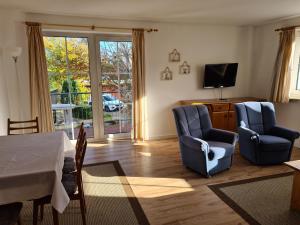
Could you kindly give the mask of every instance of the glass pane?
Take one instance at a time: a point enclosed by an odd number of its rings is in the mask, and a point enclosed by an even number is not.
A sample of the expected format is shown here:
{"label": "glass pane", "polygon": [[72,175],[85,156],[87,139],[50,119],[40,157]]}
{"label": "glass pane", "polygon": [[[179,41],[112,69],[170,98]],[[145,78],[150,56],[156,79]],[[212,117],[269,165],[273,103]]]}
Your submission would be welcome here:
{"label": "glass pane", "polygon": [[68,38],[70,37],[66,38],[66,39],[68,54],[68,66],[71,74],[77,78],[78,77],[84,76],[89,78],[89,65],[88,44],[88,39],[86,38]]}
{"label": "glass pane", "polygon": [[74,133],[75,137],[78,137],[79,127],[82,122],[84,123],[85,130],[87,134],[87,137],[92,137],[94,136],[93,127],[93,118],[92,109],[91,98],[91,94],[73,94],[71,95],[72,101],[72,108],[73,106],[72,115],[73,119]]}
{"label": "glass pane", "polygon": [[109,74],[111,75],[106,74],[102,74],[102,92],[105,93],[109,93],[113,92],[114,93],[118,93],[119,91],[119,86],[118,75],[116,74]]}
{"label": "glass pane", "polygon": [[105,134],[112,134],[119,133],[120,131],[119,114],[120,109],[124,108],[124,104],[121,100],[120,102],[119,93],[117,92],[108,92],[102,94],[103,109],[104,115],[104,126]]}
{"label": "glass pane", "polygon": [[118,53],[119,67],[120,73],[131,73],[132,57],[132,43],[130,42],[118,42]]}
{"label": "glass pane", "polygon": [[55,129],[58,130],[64,130],[71,139],[76,139],[78,134],[78,128],[83,121],[87,133],[87,137],[93,137],[93,132],[91,90],[89,71],[89,63],[88,42],[87,38],[52,37],[44,37],[46,55],[47,59],[50,92]]}
{"label": "glass pane", "polygon": [[[132,79],[131,74],[132,52],[131,48],[132,46],[131,42],[113,41],[100,41],[101,66],[102,70],[101,72],[102,92],[102,97],[104,120],[104,134],[131,133],[132,123]],[[109,65],[113,70],[108,71]]]}
{"label": "glass pane", "polygon": [[117,70],[117,42],[105,41],[101,41],[100,44],[100,49],[101,67],[101,71],[103,75],[108,74],[115,73]]}
{"label": "glass pane", "polygon": [[66,75],[67,71],[66,55],[66,51],[65,38],[63,37],[44,37],[44,42],[46,58],[47,64],[48,74],[51,78],[52,75]]}

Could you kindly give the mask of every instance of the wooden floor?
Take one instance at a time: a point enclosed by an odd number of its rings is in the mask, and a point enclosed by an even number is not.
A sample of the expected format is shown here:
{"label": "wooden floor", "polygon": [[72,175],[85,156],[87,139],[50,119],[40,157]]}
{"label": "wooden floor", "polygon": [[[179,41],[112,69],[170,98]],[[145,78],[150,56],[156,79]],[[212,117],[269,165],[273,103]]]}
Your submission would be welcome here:
{"label": "wooden floor", "polygon": [[[177,140],[169,140],[151,141],[138,144],[134,144],[129,141],[115,141],[104,144],[90,143],[88,149],[85,163],[103,162],[117,160],[119,161],[135,194],[142,206],[151,224],[156,225],[160,224],[169,225],[203,225],[226,224],[230,225],[241,224],[247,224],[244,220],[213,193],[206,185],[263,176],[291,171],[286,165],[260,167],[252,165],[240,156],[238,152],[236,151],[232,168],[209,179],[203,177],[185,168],[181,163]],[[300,149],[295,149],[293,155],[293,159],[300,159]]]}

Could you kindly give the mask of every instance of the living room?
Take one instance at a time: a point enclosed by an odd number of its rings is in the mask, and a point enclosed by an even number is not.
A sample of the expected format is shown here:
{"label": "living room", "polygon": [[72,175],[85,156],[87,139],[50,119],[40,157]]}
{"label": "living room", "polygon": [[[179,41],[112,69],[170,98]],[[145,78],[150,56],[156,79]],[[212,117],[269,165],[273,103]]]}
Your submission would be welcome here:
{"label": "living room", "polygon": [[[241,154],[237,143],[231,167],[219,173],[206,176],[188,167],[182,160],[175,120],[172,109],[179,107],[181,101],[188,100],[198,103],[213,99],[221,103],[231,103],[231,98],[251,97],[266,101],[274,102],[276,125],[299,132],[300,130],[299,112],[300,106],[296,96],[292,95],[288,102],[273,101],[276,58],[278,54],[280,34],[286,29],[274,30],[289,27],[295,28],[295,46],[297,46],[298,34],[297,28],[300,23],[298,1],[272,2],[266,1],[243,3],[236,1],[223,2],[219,1],[192,1],[188,4],[177,1],[161,3],[155,2],[151,4],[146,2],[134,3],[130,1],[114,3],[106,1],[85,3],[77,2],[55,2],[47,1],[40,3],[32,0],[20,2],[2,0],[0,4],[0,78],[0,136],[7,136],[7,119],[18,121],[30,120],[35,118],[32,112],[32,59],[29,55],[30,51],[28,29],[29,24],[39,24],[44,39],[49,78],[49,68],[54,68],[48,54],[57,41],[55,37],[64,38],[65,54],[60,54],[68,60],[68,47],[73,39],[88,49],[88,80],[84,88],[78,85],[74,96],[82,95],[87,109],[75,109],[83,106],[81,100],[73,104],[61,101],[65,94],[61,92],[62,83],[55,87],[49,82],[51,100],[50,111],[54,121],[54,131],[65,131],[67,140],[74,144],[82,122],[88,138],[87,150],[84,164],[104,163],[103,171],[110,170],[109,161],[116,169],[116,175],[107,174],[91,169],[82,173],[92,175],[88,178],[104,177],[98,185],[101,192],[89,195],[90,188],[83,182],[87,204],[87,224],[297,224],[300,214],[296,211],[284,211],[284,217],[277,212],[263,220],[260,213],[254,212],[242,206],[247,199],[238,204],[227,200],[215,192],[209,186],[229,183],[233,181],[248,181],[247,185],[260,185],[248,179],[260,178],[283,174],[288,180],[288,200],[281,204],[290,204],[292,185],[292,169],[282,162],[271,165],[257,165]],[[132,29],[144,29],[144,64],[143,109],[130,106],[135,104],[136,96],[132,91],[132,97],[125,99],[118,89],[105,88],[104,75],[99,68],[103,69],[104,61],[101,52],[105,42],[131,42]],[[238,63],[235,82],[231,87],[218,88],[204,88],[206,65]],[[81,224],[79,208],[76,204],[67,207],[66,212],[59,214],[59,224]],[[23,203],[21,215],[22,224],[32,224],[32,203]],[[296,138],[290,161],[300,159],[300,141]],[[40,224],[53,224],[51,208],[45,206],[45,217],[43,221],[39,218]],[[175,50],[180,56],[180,60],[171,60],[170,56]],[[143,118],[135,119],[136,109],[143,111]],[[170,71],[171,79],[163,79],[162,74],[166,71]],[[293,51],[291,55],[296,67],[299,60]],[[103,204],[97,210],[88,205],[100,204],[103,200]],[[189,73],[180,72],[184,65],[189,67]],[[241,183],[229,190],[238,191]],[[221,91],[225,101],[219,100]],[[104,93],[112,100],[104,100]],[[119,90],[122,85],[119,72]],[[120,216],[110,212],[111,210],[116,210]],[[125,127],[122,119],[129,121]],[[122,210],[116,207],[124,204]],[[73,87],[69,86],[64,90],[69,90]],[[124,103],[124,109],[118,108]],[[122,184],[114,186],[108,183]],[[42,125],[41,116],[37,115]],[[0,204],[9,203],[1,200]],[[78,212],[71,211],[78,207]],[[234,133],[239,134],[236,128]]]}

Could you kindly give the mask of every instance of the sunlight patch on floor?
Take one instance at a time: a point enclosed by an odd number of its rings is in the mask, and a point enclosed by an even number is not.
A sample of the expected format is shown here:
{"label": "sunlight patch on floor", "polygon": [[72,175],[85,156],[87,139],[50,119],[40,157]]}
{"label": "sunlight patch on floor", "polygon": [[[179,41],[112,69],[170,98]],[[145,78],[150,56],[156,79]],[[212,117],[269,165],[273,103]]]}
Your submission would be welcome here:
{"label": "sunlight patch on floor", "polygon": [[94,148],[99,147],[103,147],[109,145],[106,143],[88,143],[88,147],[96,147]]}
{"label": "sunlight patch on floor", "polygon": [[[154,198],[164,196],[194,191],[191,185],[183,179],[173,178],[166,178],[144,177],[128,177],[130,176],[124,178],[126,178],[136,197],[145,198]],[[99,177],[88,174],[89,180],[93,180],[94,185],[99,185],[109,187],[106,189],[110,190],[116,188],[116,186],[128,186],[128,182],[122,183],[124,177],[120,176],[103,177]],[[109,195],[112,197],[118,197],[118,194],[114,193],[105,193],[106,196]],[[91,196],[94,194],[88,191],[87,194]],[[92,183],[86,180],[86,184]],[[84,176],[88,175],[84,171]]]}
{"label": "sunlight patch on floor", "polygon": [[149,143],[145,142],[136,142],[132,144],[135,146],[149,146]]}
{"label": "sunlight patch on floor", "polygon": [[143,156],[150,157],[151,157],[152,153],[148,152],[137,152]]}
{"label": "sunlight patch on floor", "polygon": [[127,179],[134,192],[136,196],[136,197],[147,198],[152,198],[170,195],[188,192],[194,191],[194,189],[185,179],[173,178],[165,178],[145,177],[127,177]]}

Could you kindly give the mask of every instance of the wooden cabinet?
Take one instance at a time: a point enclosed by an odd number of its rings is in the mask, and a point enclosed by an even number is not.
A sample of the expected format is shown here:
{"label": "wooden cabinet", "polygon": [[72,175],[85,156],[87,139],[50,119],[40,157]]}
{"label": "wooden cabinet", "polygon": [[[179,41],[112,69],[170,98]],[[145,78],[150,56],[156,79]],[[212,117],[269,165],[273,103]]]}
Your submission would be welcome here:
{"label": "wooden cabinet", "polygon": [[244,97],[246,98],[232,98],[225,100],[214,99],[192,100],[186,100],[180,101],[181,106],[182,105],[189,105],[202,104],[206,105],[210,114],[211,119],[213,127],[215,128],[233,131],[237,131],[237,126],[236,115],[234,105],[236,103],[250,101],[265,101],[265,99],[248,97]]}
{"label": "wooden cabinet", "polygon": [[228,114],[228,130],[235,131],[236,131],[237,126],[237,122],[236,115],[235,111],[229,111]]}
{"label": "wooden cabinet", "polygon": [[210,115],[213,126],[214,127],[220,129],[226,129],[227,131],[228,127],[228,112],[226,111],[222,111],[224,112],[211,112]]}

